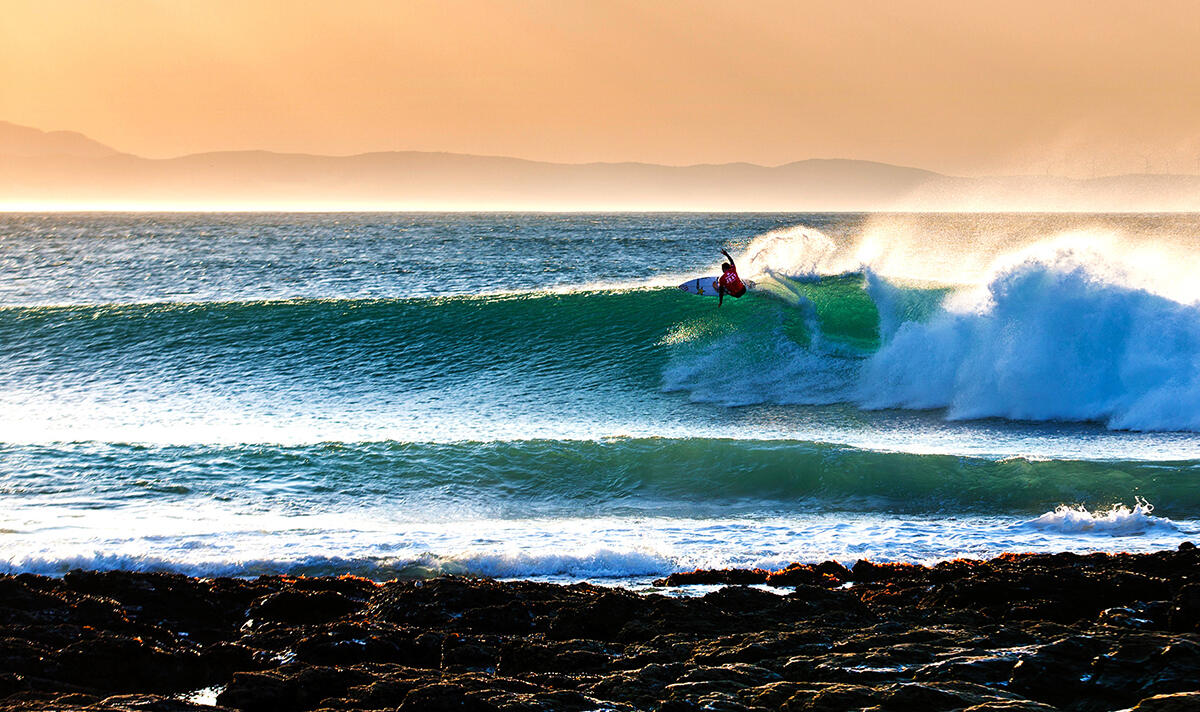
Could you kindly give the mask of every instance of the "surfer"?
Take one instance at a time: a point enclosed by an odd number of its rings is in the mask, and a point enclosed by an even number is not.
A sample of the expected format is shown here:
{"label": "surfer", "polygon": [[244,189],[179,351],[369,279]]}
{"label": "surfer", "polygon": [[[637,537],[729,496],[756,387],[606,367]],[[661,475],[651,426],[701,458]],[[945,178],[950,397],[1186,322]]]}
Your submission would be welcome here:
{"label": "surfer", "polygon": [[733,259],[726,250],[720,249],[721,253],[729,260],[721,265],[722,275],[717,281],[717,286],[719,298],[718,307],[722,305],[724,296],[728,293],[731,297],[739,298],[745,294],[747,289],[738,276]]}

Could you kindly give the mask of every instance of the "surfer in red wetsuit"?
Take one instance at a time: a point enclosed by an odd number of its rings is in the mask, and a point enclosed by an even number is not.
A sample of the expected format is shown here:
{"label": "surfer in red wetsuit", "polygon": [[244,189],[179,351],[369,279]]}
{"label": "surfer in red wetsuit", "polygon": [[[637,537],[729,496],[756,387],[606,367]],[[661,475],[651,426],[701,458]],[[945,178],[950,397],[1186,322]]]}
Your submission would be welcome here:
{"label": "surfer in red wetsuit", "polygon": [[722,264],[722,275],[717,281],[717,289],[719,297],[718,306],[721,306],[724,297],[727,293],[732,297],[739,298],[745,294],[747,289],[738,276],[733,258],[723,248],[721,252],[729,261]]}

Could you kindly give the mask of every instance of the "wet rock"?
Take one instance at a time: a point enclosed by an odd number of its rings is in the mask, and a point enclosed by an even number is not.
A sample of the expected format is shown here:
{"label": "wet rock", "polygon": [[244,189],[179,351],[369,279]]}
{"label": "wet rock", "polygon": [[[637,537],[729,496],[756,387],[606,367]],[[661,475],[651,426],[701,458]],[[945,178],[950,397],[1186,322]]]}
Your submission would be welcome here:
{"label": "wet rock", "polygon": [[51,655],[45,672],[46,676],[99,690],[118,690],[151,692],[176,690],[180,687],[197,686],[205,680],[205,671],[198,652],[179,648],[166,648],[138,637],[124,637],[112,635],[101,635],[73,643]]}
{"label": "wet rock", "polygon": [[758,589],[736,586],[728,586],[704,595],[702,600],[720,610],[724,611],[742,613],[757,613],[768,612],[782,606],[783,598],[777,594]]}
{"label": "wet rock", "polygon": [[1153,695],[1189,691],[1197,689],[1197,681],[1200,677],[1200,643],[1193,639],[1174,639],[1159,652],[1147,660],[1146,673],[1139,681],[1143,683],[1139,690],[1142,695]]}
{"label": "wet rock", "polygon": [[900,563],[875,563],[865,560],[858,560],[850,570],[852,581],[863,583],[869,583],[890,581],[923,582],[928,579],[929,569],[919,565]]}
{"label": "wet rock", "polygon": [[1055,705],[1067,704],[1083,696],[1085,685],[1090,678],[1091,661],[1100,651],[1103,644],[1092,638],[1075,636],[1056,641],[1038,648],[1031,654],[1020,659],[1013,669],[1008,688],[1033,700]]}
{"label": "wet rock", "polygon": [[884,694],[868,686],[841,684],[835,684],[813,691],[803,691],[796,694],[785,703],[783,709],[789,712],[840,712],[877,706],[883,703]]}
{"label": "wet rock", "polygon": [[611,668],[615,654],[613,648],[595,641],[579,640],[570,640],[561,642],[544,644],[525,642],[514,642],[507,644],[501,653],[497,669],[501,674],[510,675],[528,672],[552,672],[559,671],[582,672],[600,672]]}
{"label": "wet rock", "polygon": [[586,692],[599,699],[611,700],[628,703],[641,707],[651,707],[656,705],[663,699],[666,686],[678,679],[685,669],[683,664],[676,663],[671,665],[650,664],[636,670],[622,672],[604,677],[590,686]]}
{"label": "wet rock", "polygon": [[444,638],[443,645],[441,667],[445,669],[454,669],[480,671],[495,671],[499,661],[498,640],[474,636],[460,636],[455,633]]}
{"label": "wet rock", "polygon": [[956,657],[923,666],[913,674],[916,681],[961,681],[974,683],[995,685],[1001,683],[1005,683],[1011,678],[1013,669],[1018,661],[1016,657],[1005,655],[1000,656]]}
{"label": "wet rock", "polygon": [[884,688],[884,709],[907,710],[927,710],[931,712],[942,710],[959,710],[969,706],[998,701],[996,692],[985,688],[966,689],[967,686],[959,685],[912,683],[900,683]]}
{"label": "wet rock", "polygon": [[678,678],[679,682],[718,681],[732,681],[747,686],[756,686],[768,683],[780,681],[781,677],[778,673],[763,667],[741,663],[734,663],[716,666],[698,666],[687,670]]}
{"label": "wet rock", "polygon": [[757,686],[744,690],[739,697],[750,707],[758,707],[770,709],[780,709],[790,699],[804,691],[813,691],[806,686],[795,682],[780,681]]}
{"label": "wet rock", "polygon": [[1171,630],[1188,632],[1195,631],[1200,627],[1200,583],[1188,583],[1180,588],[1173,597],[1168,613],[1168,623]]}
{"label": "wet rock", "polygon": [[[851,572],[833,562],[793,565],[779,572],[705,573],[726,586],[700,597],[647,595],[584,584],[567,586],[452,577],[378,585],[361,579],[270,576],[250,580],[202,579],[154,574],[75,572],[64,578],[0,577],[0,709],[98,710],[139,705],[167,705],[189,690],[214,687],[224,708],[249,710],[488,709],[508,711],[846,709],[1020,711],[1096,712],[1140,704],[1157,695],[1200,693],[1200,644],[1191,615],[1193,587],[1200,578],[1200,549],[1186,548],[1152,554],[1008,555],[987,561],[958,560],[927,567],[859,562]],[[786,595],[730,581],[759,581],[788,587]]]}
{"label": "wet rock", "polygon": [[1200,692],[1186,692],[1162,695],[1156,695],[1142,700],[1132,708],[1130,712],[1193,712],[1200,709]]}
{"label": "wet rock", "polygon": [[494,712],[500,708],[477,693],[473,693],[455,684],[439,683],[418,688],[408,692],[399,708],[399,712]]}
{"label": "wet rock", "polygon": [[1026,700],[999,700],[986,702],[965,708],[962,712],[1060,712],[1058,708],[1042,703]]}
{"label": "wet rock", "polygon": [[690,572],[680,572],[671,574],[665,578],[655,580],[653,585],[660,586],[711,585],[715,584],[734,585],[746,585],[761,584],[766,582],[771,572],[761,569],[744,569],[704,570],[698,569]]}
{"label": "wet rock", "polygon": [[697,699],[713,693],[735,693],[748,688],[747,684],[727,679],[676,682],[665,686],[664,690],[670,697],[684,697]]}
{"label": "wet rock", "polygon": [[1160,601],[1145,602],[1140,600],[1127,605],[1109,608],[1101,611],[1097,618],[1097,623],[1138,630],[1145,630],[1159,628],[1166,628],[1170,606],[1166,602]]}
{"label": "wet rock", "polygon": [[105,698],[96,706],[105,710],[140,712],[215,712],[216,708],[206,705],[202,705],[171,697],[147,695],[118,695]]}
{"label": "wet rock", "polygon": [[285,590],[265,596],[251,604],[246,617],[256,621],[272,621],[296,624],[313,623],[327,623],[364,609],[364,604],[353,600],[336,591]]}
{"label": "wet rock", "polygon": [[456,629],[480,632],[517,634],[531,632],[535,625],[534,615],[526,606],[518,602],[511,602],[502,605],[488,606],[465,611],[457,620],[454,625]]}
{"label": "wet rock", "polygon": [[551,637],[559,639],[588,638],[603,640],[615,640],[623,627],[632,620],[637,613],[645,608],[645,603],[631,593],[615,592],[606,592],[585,601],[581,605],[571,606],[560,611],[551,624],[548,633]]}
{"label": "wet rock", "polygon": [[361,685],[369,681],[369,675],[360,670],[318,666],[288,665],[277,670],[264,672],[235,673],[231,682],[217,697],[218,704],[249,712],[286,709],[297,710],[310,709],[326,698],[342,696],[350,687]]}
{"label": "wet rock", "polygon": [[848,571],[835,562],[826,562],[820,565],[811,565],[791,564],[787,568],[770,573],[764,582],[771,586],[784,587],[801,585],[827,587],[835,587],[848,577]]}

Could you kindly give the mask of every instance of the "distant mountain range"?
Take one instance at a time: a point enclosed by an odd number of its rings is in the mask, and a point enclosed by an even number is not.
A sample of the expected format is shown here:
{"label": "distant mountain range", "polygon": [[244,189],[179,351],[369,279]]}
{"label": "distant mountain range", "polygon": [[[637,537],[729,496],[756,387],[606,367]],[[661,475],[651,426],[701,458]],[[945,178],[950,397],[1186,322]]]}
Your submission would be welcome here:
{"label": "distant mountain range", "polygon": [[0,209],[77,209],[318,210],[485,210],[936,211],[945,210],[1200,211],[1200,175],[1134,174],[1084,180],[1047,176],[954,177],[920,169],[859,160],[812,159],[771,167],[742,163],[677,167],[639,163],[558,164],[503,157],[408,151],[329,156],[251,151],[211,152],[166,159],[151,159],[122,153],[76,132],[49,132],[0,121]]}

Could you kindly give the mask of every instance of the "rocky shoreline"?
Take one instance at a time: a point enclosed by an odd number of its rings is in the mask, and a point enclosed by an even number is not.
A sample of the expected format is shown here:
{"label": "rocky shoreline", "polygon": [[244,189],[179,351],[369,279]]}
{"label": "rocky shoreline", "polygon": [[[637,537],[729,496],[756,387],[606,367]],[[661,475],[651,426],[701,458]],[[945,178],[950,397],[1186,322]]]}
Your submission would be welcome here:
{"label": "rocky shoreline", "polygon": [[761,710],[1094,711],[1132,708],[1144,712],[1200,709],[1200,550],[1186,542],[1177,550],[1150,554],[1006,555],[988,561],[958,560],[927,567],[901,564],[795,565],[781,571],[729,570],[675,574],[657,583],[664,587],[721,584],[702,596],[648,595],[604,587],[450,577],[378,583],[358,578],[263,577],[250,580],[142,573],[74,571],[60,578],[25,575],[0,577],[0,710],[369,710],[724,711]]}

